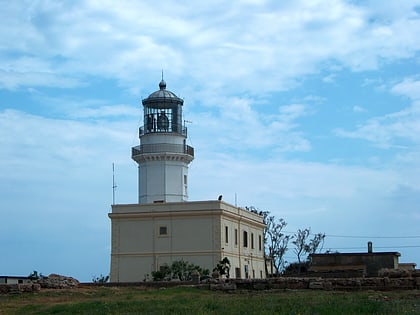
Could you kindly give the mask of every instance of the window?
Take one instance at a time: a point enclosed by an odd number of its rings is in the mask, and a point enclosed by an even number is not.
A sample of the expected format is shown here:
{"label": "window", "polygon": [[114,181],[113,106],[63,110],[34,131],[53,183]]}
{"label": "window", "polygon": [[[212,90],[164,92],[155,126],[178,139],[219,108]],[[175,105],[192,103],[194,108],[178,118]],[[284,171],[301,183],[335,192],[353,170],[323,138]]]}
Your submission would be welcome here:
{"label": "window", "polygon": [[260,252],[262,249],[262,237],[263,236],[259,235],[258,248]]}
{"label": "window", "polygon": [[229,239],[228,234],[228,226],[225,226],[225,243],[228,243]]}
{"label": "window", "polygon": [[252,273],[252,278],[255,278],[255,270],[253,268]]}
{"label": "window", "polygon": [[251,233],[251,248],[254,249],[254,235],[255,234]]}
{"label": "window", "polygon": [[187,175],[184,175],[184,194],[187,195],[188,195],[188,188],[187,179]]}
{"label": "window", "polygon": [[159,234],[160,236],[164,236],[168,235],[168,231],[167,226],[160,226],[159,229]]}
{"label": "window", "polygon": [[243,245],[244,247],[248,247],[248,235],[247,231],[243,231]]}
{"label": "window", "polygon": [[235,236],[234,234],[235,240],[235,245],[238,245],[238,231],[239,230],[235,229]]}
{"label": "window", "polygon": [[260,277],[262,280],[263,276],[263,272],[264,271],[260,270]]}
{"label": "window", "polygon": [[241,277],[241,269],[237,267],[235,269],[235,277],[238,279],[242,278]]}

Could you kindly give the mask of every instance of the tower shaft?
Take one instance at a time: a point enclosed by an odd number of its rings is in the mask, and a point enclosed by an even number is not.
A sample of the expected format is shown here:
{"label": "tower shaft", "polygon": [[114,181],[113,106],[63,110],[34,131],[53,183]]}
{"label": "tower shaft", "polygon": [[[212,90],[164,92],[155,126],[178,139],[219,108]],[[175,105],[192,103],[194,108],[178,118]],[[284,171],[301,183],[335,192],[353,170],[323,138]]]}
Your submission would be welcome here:
{"label": "tower shaft", "polygon": [[166,83],[162,80],[159,85],[160,90],[153,93],[146,99],[143,100],[144,114],[144,125],[139,128],[139,133],[140,145],[132,148],[132,159],[138,163],[138,183],[139,187],[138,199],[139,203],[176,202],[188,201],[188,164],[194,159],[194,149],[186,144],[187,134],[187,129],[182,124],[182,110],[183,100],[179,98],[173,93],[166,90]]}

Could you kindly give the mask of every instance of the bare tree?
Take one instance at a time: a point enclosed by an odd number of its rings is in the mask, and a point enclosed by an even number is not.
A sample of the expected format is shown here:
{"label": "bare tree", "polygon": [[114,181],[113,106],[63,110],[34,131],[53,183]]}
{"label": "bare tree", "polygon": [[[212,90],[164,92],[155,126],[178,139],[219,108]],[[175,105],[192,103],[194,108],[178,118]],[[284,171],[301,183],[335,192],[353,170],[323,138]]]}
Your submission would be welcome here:
{"label": "bare tree", "polygon": [[[276,273],[280,272],[284,267],[285,264],[284,255],[288,249],[288,245],[289,241],[293,238],[291,235],[287,235],[281,232],[287,224],[284,219],[280,218],[281,219],[276,220],[274,216],[269,216],[269,212],[263,212],[264,218],[264,222],[266,225],[264,232],[265,256],[270,261],[271,267],[270,274],[274,274],[273,265]],[[266,264],[266,274],[269,275],[268,269]]]}
{"label": "bare tree", "polygon": [[301,262],[301,256],[309,251],[308,239],[310,233],[310,229],[307,228],[303,230],[299,229],[295,235],[294,241],[292,242],[295,246],[294,252],[296,253],[299,265]]}
{"label": "bare tree", "polygon": [[309,250],[308,254],[313,254],[317,252],[322,250],[325,238],[325,233],[319,233],[315,234],[314,238],[310,240],[309,245]]}
{"label": "bare tree", "polygon": [[298,262],[299,263],[303,262],[301,261],[302,255],[307,255],[315,253],[319,249],[323,247],[323,243],[325,238],[325,233],[320,233],[316,234],[311,240],[309,237],[311,233],[310,227],[302,230],[300,228],[295,235],[294,241],[292,242],[295,246],[294,252],[297,256]]}

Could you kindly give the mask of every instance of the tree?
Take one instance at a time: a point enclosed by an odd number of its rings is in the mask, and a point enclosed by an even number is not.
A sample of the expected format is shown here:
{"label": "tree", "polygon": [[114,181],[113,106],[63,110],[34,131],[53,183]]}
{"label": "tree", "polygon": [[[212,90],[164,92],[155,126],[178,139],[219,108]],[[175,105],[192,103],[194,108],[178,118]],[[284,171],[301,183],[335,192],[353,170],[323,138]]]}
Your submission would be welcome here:
{"label": "tree", "polygon": [[231,265],[229,259],[226,257],[224,257],[217,265],[213,270],[214,271],[218,271],[220,276],[226,275],[226,278],[229,278],[230,274],[230,269]]}
{"label": "tree", "polygon": [[310,240],[309,245],[309,250],[308,254],[313,254],[317,252],[318,251],[322,250],[324,241],[326,236],[325,233],[319,233],[315,234],[314,238]]}
{"label": "tree", "polygon": [[299,265],[302,261],[302,255],[307,255],[315,253],[323,243],[325,238],[325,234],[321,233],[315,234],[314,238],[310,239],[311,231],[309,227],[303,230],[299,229],[295,235],[293,243],[295,246],[294,252],[296,253]]}
{"label": "tree", "polygon": [[309,235],[311,230],[307,228],[303,230],[299,229],[295,235],[293,243],[295,246],[294,252],[296,253],[299,265],[301,262],[301,256],[309,251],[309,245],[307,244]]}
{"label": "tree", "polygon": [[[294,237],[281,232],[287,224],[284,219],[280,218],[281,219],[276,220],[274,216],[269,216],[269,212],[263,212],[264,218],[265,227],[264,232],[265,256],[270,260],[271,264],[271,269],[270,274],[273,274],[273,264],[277,274],[283,269],[286,262],[284,259],[284,255],[288,249],[288,245],[289,241]],[[266,273],[268,276],[269,273],[266,266]]]}

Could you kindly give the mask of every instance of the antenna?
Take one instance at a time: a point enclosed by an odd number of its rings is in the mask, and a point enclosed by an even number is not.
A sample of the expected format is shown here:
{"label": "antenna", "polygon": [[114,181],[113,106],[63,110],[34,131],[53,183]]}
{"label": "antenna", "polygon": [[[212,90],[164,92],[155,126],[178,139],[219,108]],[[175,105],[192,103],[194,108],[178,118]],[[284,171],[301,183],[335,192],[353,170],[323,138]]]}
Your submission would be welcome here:
{"label": "antenna", "polygon": [[161,74],[162,77],[162,81],[163,79],[163,68],[161,71],[162,75]]}
{"label": "antenna", "polygon": [[112,163],[112,182],[113,198],[113,203],[112,203],[114,206],[115,202],[115,191],[117,187],[115,183],[114,165],[114,163]]}

